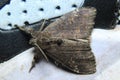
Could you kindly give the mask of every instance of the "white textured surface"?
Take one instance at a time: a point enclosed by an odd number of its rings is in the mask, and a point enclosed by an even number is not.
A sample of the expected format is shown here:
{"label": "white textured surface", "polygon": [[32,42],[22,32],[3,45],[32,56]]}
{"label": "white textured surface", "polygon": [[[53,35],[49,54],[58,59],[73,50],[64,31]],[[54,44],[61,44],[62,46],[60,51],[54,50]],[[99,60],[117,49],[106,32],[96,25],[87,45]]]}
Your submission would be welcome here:
{"label": "white textured surface", "polygon": [[[81,7],[84,2],[84,0],[68,0],[70,1],[66,0],[11,0],[10,4],[8,5],[7,5],[0,10],[0,28],[7,29],[15,28],[14,27],[14,25],[23,26],[25,22],[33,23],[41,20],[42,19],[46,19],[54,17],[59,16],[68,12],[75,9],[77,7]],[[58,7],[57,9],[55,8]],[[43,10],[40,10],[41,9]]]}
{"label": "white textured surface", "polygon": [[96,58],[97,64],[97,71],[95,74],[89,75],[79,75],[70,73],[63,70],[50,63],[45,62],[47,61],[42,61],[38,64],[36,66],[30,73],[28,71],[30,67],[33,55],[33,51],[32,53],[33,48],[26,51],[22,53],[10,60],[4,63],[0,64],[0,80],[120,80],[120,75],[119,77],[120,71],[120,35],[120,26],[117,27],[117,28],[113,30],[109,30],[95,29],[94,30],[92,34],[92,42],[91,47],[92,45],[92,50],[94,53]]}

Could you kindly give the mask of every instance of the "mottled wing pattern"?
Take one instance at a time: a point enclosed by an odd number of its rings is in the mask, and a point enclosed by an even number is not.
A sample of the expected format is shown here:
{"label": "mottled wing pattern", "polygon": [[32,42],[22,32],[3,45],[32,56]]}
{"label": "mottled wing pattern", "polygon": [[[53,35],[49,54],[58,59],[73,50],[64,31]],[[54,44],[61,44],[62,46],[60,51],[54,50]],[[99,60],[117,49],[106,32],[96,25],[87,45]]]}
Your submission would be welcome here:
{"label": "mottled wing pattern", "polygon": [[[49,45],[45,45],[48,47],[45,49],[44,49],[47,56],[48,56],[54,60],[55,62],[55,64],[60,65],[63,67],[64,67],[75,73],[82,74],[91,74],[95,72],[96,71],[95,58],[92,52],[91,53],[91,49],[88,41],[86,40],[74,40],[62,39],[62,40],[61,44],[58,44],[54,42],[52,44],[52,41]],[[42,45],[44,45],[43,43]]]}
{"label": "mottled wing pattern", "polygon": [[94,23],[94,19],[96,12],[95,14],[96,10],[93,8],[78,8],[80,9],[76,9],[76,10],[66,14],[60,18],[58,19],[53,23],[48,26],[47,27],[44,31],[45,33],[45,31],[50,32],[50,33],[52,36],[53,37],[63,38],[72,39],[89,38],[87,37],[90,36],[92,28],[93,28]]}
{"label": "mottled wing pattern", "polygon": [[[51,35],[49,39],[46,41],[45,39],[43,42],[40,46],[45,51],[46,55],[53,59],[55,62],[55,63],[59,64],[73,72],[81,74],[90,74],[95,72],[96,70],[95,58],[93,53],[91,51],[89,38],[91,34],[94,22],[95,13],[95,9],[93,8],[80,8],[82,9],[78,9],[65,15],[48,26],[43,32],[43,33],[47,32]],[[38,43],[39,45],[39,40]]]}

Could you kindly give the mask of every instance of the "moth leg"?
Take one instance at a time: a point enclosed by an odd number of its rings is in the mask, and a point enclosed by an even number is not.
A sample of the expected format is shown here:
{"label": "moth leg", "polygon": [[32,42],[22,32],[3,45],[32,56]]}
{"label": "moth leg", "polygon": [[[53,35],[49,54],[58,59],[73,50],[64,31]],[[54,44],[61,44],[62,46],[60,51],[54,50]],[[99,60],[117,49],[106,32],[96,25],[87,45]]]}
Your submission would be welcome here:
{"label": "moth leg", "polygon": [[33,59],[32,62],[31,66],[29,70],[30,73],[31,71],[35,66],[36,62],[35,63],[35,59]]}
{"label": "moth leg", "polygon": [[43,56],[39,54],[39,49],[37,47],[35,50],[35,54],[32,61],[31,66],[29,70],[30,73],[31,71],[35,66],[38,62],[40,62],[43,57]]}
{"label": "moth leg", "polygon": [[40,51],[46,60],[47,61],[49,61],[47,56],[38,44],[34,44]]}

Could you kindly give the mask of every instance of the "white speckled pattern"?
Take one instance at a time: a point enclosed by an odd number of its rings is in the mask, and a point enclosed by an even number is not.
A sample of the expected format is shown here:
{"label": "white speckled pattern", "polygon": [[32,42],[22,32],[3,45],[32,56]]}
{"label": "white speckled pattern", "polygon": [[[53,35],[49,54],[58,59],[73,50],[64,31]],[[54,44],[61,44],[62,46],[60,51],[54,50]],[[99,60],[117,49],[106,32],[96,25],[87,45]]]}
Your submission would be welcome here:
{"label": "white speckled pattern", "polygon": [[82,6],[84,2],[84,0],[68,0],[70,1],[66,0],[11,0],[10,4],[8,5],[7,5],[0,10],[0,28],[5,29],[9,29],[14,28],[14,25],[23,26],[25,22],[33,23],[41,20],[42,19],[46,19],[54,17],[59,16],[66,13],[71,11],[72,10],[73,10],[78,7]]}

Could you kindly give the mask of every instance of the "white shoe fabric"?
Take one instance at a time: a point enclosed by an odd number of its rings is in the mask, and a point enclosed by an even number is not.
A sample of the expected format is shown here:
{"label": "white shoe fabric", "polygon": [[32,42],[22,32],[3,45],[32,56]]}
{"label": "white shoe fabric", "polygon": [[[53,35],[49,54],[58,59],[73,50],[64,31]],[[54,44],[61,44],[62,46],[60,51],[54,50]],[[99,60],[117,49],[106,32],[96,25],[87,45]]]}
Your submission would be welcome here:
{"label": "white shoe fabric", "polygon": [[5,29],[10,29],[14,28],[15,25],[22,26],[25,24],[29,23],[29,24],[40,21],[42,19],[46,19],[54,17],[59,16],[66,13],[71,11],[78,7],[82,6],[84,2],[84,0],[68,0],[70,1],[66,0],[11,0],[10,3],[3,7],[0,11],[0,28]]}

